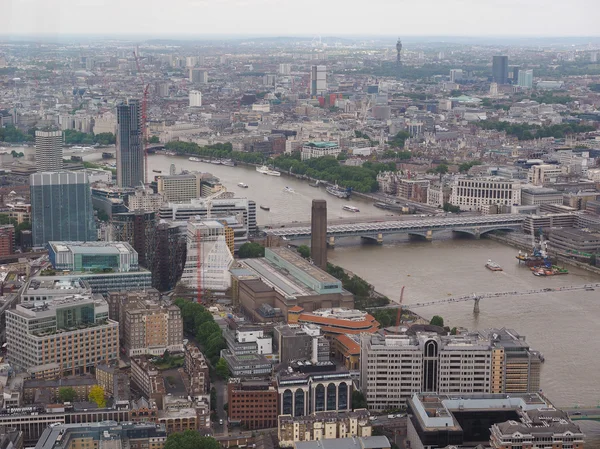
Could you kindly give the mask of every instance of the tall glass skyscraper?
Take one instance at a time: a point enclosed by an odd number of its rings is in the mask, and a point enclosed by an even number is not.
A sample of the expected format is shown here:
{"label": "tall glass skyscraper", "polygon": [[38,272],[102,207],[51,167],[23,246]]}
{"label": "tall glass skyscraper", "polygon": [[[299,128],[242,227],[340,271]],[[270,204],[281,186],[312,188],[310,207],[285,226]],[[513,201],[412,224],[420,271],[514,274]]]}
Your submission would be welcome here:
{"label": "tall glass skyscraper", "polygon": [[144,154],[142,128],[141,106],[139,101],[130,99],[127,103],[123,103],[117,106],[117,146],[116,150],[117,170],[117,182],[119,187],[137,187],[144,182]]}
{"label": "tall glass skyscraper", "polygon": [[492,73],[493,81],[499,84],[508,84],[508,56],[493,56],[493,60]]}
{"label": "tall glass skyscraper", "polygon": [[42,246],[51,241],[97,241],[97,233],[94,221],[90,187],[86,173],[80,172],[60,171],[62,172],[39,172],[31,175],[30,180],[32,230],[33,246]]}

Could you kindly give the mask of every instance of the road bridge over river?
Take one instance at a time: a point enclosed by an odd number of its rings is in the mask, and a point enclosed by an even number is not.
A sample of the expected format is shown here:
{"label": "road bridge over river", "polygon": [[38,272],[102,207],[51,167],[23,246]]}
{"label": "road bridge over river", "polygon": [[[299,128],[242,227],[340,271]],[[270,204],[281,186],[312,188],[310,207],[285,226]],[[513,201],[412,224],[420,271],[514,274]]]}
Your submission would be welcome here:
{"label": "road bridge over river", "polygon": [[[452,232],[466,234],[478,238],[488,232],[499,230],[515,231],[521,229],[524,216],[511,214],[461,217],[427,217],[422,219],[348,223],[328,225],[327,230],[328,245],[333,246],[336,238],[361,236],[359,237],[382,243],[384,235],[399,234],[407,234],[424,238],[429,240],[433,238],[434,233],[445,232]],[[267,230],[266,234],[281,237],[289,240],[308,239],[311,235],[311,229],[308,225],[301,227],[285,227]]]}

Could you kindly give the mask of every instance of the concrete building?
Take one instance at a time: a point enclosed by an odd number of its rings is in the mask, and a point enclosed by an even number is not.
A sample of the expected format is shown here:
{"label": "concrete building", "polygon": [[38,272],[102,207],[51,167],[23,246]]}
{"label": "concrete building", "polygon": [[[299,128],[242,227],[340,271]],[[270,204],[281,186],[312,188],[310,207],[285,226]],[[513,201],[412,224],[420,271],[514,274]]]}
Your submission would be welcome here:
{"label": "concrete building", "polygon": [[566,228],[564,229],[551,229],[548,243],[548,247],[551,253],[557,252],[562,254],[569,255],[583,254],[594,255],[600,252],[600,233],[576,229]]}
{"label": "concrete building", "polygon": [[513,206],[521,204],[521,190],[522,184],[518,181],[491,177],[489,178],[459,178],[454,180],[450,197],[450,204],[460,207],[461,210],[487,212],[488,206],[497,205]]}
{"label": "concrete building", "polygon": [[427,204],[431,206],[442,208],[445,204],[450,202],[450,198],[452,190],[452,187],[439,183],[431,183],[427,190]]}
{"label": "concrete building", "polygon": [[116,153],[117,177],[117,183],[119,187],[137,187],[144,184],[145,180],[144,171],[143,127],[147,124],[142,123],[142,116],[141,105],[139,101],[130,99],[127,103],[122,103],[117,106],[117,120]]}
{"label": "concrete building", "polygon": [[135,271],[139,269],[138,262],[138,254],[128,243],[122,242],[74,242],[50,241],[48,244],[48,253],[50,262],[55,270],[60,271],[74,271],[78,272],[89,271],[101,271],[124,272]]}
{"label": "concrete building", "polygon": [[389,449],[392,447],[390,442],[386,436],[371,436],[369,437],[360,437],[338,438],[310,441],[301,441],[293,444],[293,449],[343,449]]}
{"label": "concrete building", "polygon": [[45,430],[34,449],[54,449],[58,447],[66,449],[97,448],[115,449],[125,447],[144,449],[162,449],[166,443],[167,435],[165,427],[150,423],[118,423],[113,421],[79,424],[62,424],[50,426]]}
{"label": "concrete building", "polygon": [[414,394],[409,401],[409,416],[407,428],[407,439],[410,443],[410,447],[416,449],[458,447],[490,447],[496,449],[512,449],[517,446],[531,449],[540,447],[567,448],[583,448],[583,435],[579,428],[570,421],[566,413],[556,409],[538,394],[514,394],[510,395],[490,394],[481,395],[466,394],[459,397],[429,393]]}
{"label": "concrete building", "polygon": [[311,257],[316,266],[326,271],[327,263],[327,202],[324,200],[312,200],[311,221]]}
{"label": "concrete building", "polygon": [[552,204],[563,205],[563,193],[551,188],[525,188],[521,190],[521,205],[531,205]]}
{"label": "concrete building", "polygon": [[288,364],[297,360],[309,360],[314,363],[325,362],[329,361],[329,343],[324,337],[319,326],[313,325],[286,324],[275,327],[274,332],[274,351],[278,354],[279,363],[284,364]]}
{"label": "concrete building", "polygon": [[318,158],[322,157],[329,156],[337,157],[342,151],[340,146],[336,142],[324,141],[312,141],[306,143],[302,146],[301,153],[301,160],[303,161],[308,160],[314,158]]}
{"label": "concrete building", "polygon": [[315,365],[308,363],[299,362],[280,372],[276,375],[279,398],[279,415],[290,415],[294,417],[304,416],[323,411],[334,412],[346,412],[351,410],[352,382],[349,371],[335,371],[335,364],[328,362]]}
{"label": "concrete building", "polygon": [[298,306],[288,311],[288,324],[315,325],[319,326],[324,334],[331,337],[343,334],[350,334],[373,333],[379,329],[379,324],[372,315],[366,312],[354,309],[338,308],[333,308],[319,309],[312,312],[306,312]]}
{"label": "concrete building", "polygon": [[166,306],[150,301],[144,301],[130,302],[125,306],[122,338],[124,350],[129,357],[147,354],[160,356],[166,352],[183,352],[183,326],[180,308],[174,305]]}
{"label": "concrete building", "polygon": [[463,70],[461,69],[451,69],[450,72],[450,82],[455,83],[462,80],[463,76]]}
{"label": "concrete building", "polygon": [[48,171],[58,171],[62,169],[63,165],[63,148],[64,140],[62,131],[43,131],[35,130],[35,163],[37,170],[41,172]]}
{"label": "concrete building", "polygon": [[191,221],[187,224],[187,251],[186,260],[181,279],[181,283],[194,290],[200,289],[222,294],[231,287],[231,277],[229,270],[233,262],[233,256],[227,244],[225,233],[225,226],[216,220]]}
{"label": "concrete building", "polygon": [[162,176],[157,177],[157,191],[165,196],[167,202],[180,203],[186,203],[201,197],[201,187],[203,176],[208,174],[196,173],[191,173],[189,174]]}
{"label": "concrete building", "polygon": [[430,181],[423,179],[411,179],[399,178],[397,186],[397,196],[401,198],[423,203],[427,203],[428,197],[428,192]]}
{"label": "concrete building", "polygon": [[517,84],[521,87],[527,89],[532,89],[533,87],[533,70],[519,70],[518,73],[518,80]]}
{"label": "concrete building", "polygon": [[63,171],[61,172],[41,172],[32,174],[30,178],[32,233],[34,246],[42,246],[51,241],[94,241],[98,239],[94,222],[90,188],[86,173]]}
{"label": "concrete building", "polygon": [[290,75],[291,73],[291,64],[287,63],[281,63],[280,65],[279,63],[279,68],[278,73],[281,75]]}
{"label": "concrete building", "polygon": [[190,68],[189,71],[189,80],[191,83],[198,84],[207,84],[208,82],[208,71],[197,68]]}
{"label": "concrete building", "polygon": [[193,90],[189,92],[189,107],[201,107],[202,105],[202,95],[201,91]]}
{"label": "concrete building", "polygon": [[314,97],[324,95],[327,91],[327,67],[324,65],[311,65],[310,91],[310,95]]}
{"label": "concrete building", "polygon": [[372,434],[372,426],[369,420],[369,412],[365,409],[358,409],[348,412],[317,412],[310,415],[293,417],[290,415],[280,415],[277,420],[278,434],[278,438],[280,447],[293,447],[294,443],[306,441],[320,441],[330,439],[351,438],[360,437],[358,438],[370,437]]}
{"label": "concrete building", "polygon": [[538,391],[541,361],[538,353],[530,350],[523,337],[513,331],[502,329],[452,336],[441,336],[426,332],[418,332],[414,335],[408,334],[389,335],[373,334],[361,334],[360,372],[360,386],[371,409],[380,410],[403,407],[412,395],[424,391],[455,395],[497,393],[524,393]]}
{"label": "concrete building", "polygon": [[528,182],[536,186],[540,186],[555,183],[558,179],[563,173],[563,169],[557,165],[544,164],[540,165],[534,165],[529,169],[528,176]]}
{"label": "concrete building", "polygon": [[111,291],[119,291],[146,290],[152,288],[152,280],[150,271],[140,268],[139,270],[124,272],[73,272],[65,275],[47,276],[37,276],[33,278],[36,282],[63,283],[67,283],[81,280],[91,287],[93,294],[100,294],[104,295]]}
{"label": "concrete building", "polygon": [[160,193],[154,193],[150,190],[146,189],[136,189],[135,192],[127,197],[127,206],[130,211],[136,211],[141,210],[146,211],[157,212],[162,205],[167,201],[164,194]]}
{"label": "concrete building", "polygon": [[8,358],[15,368],[23,370],[46,365],[56,365],[59,371],[77,374],[85,372],[99,362],[110,362],[118,359],[119,353],[118,324],[108,318],[108,305],[104,299],[88,295],[72,294],[63,292],[63,296],[53,298],[51,302],[37,305],[33,302],[18,304],[15,309],[6,311],[6,335],[8,347]]}
{"label": "concrete building", "polygon": [[255,430],[260,429],[273,428],[277,426],[278,408],[278,394],[276,386],[271,380],[244,380],[237,378],[230,378],[227,387],[228,418],[230,424],[235,424],[243,426],[246,430]]}

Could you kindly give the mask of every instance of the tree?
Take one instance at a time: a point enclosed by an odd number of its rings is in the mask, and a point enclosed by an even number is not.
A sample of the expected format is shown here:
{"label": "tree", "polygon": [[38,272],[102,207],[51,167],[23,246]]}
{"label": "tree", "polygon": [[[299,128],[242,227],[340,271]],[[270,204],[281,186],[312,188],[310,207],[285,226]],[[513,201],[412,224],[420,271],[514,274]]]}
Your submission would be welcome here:
{"label": "tree", "polygon": [[444,203],[443,208],[443,210],[447,212],[458,213],[460,212],[460,207],[458,206],[453,205],[450,203]]}
{"label": "tree", "polygon": [[222,379],[226,380],[228,379],[230,374],[228,366],[225,360],[226,359],[220,358],[216,365],[215,369],[217,376],[221,378]]}
{"label": "tree", "polygon": [[160,142],[158,136],[151,136],[148,142],[152,144],[156,144]]}
{"label": "tree", "polygon": [[261,245],[257,243],[251,242],[247,242],[240,246],[238,253],[238,256],[243,259],[244,258],[253,258],[264,257],[265,253],[265,248]]}
{"label": "tree", "polygon": [[88,397],[89,400],[96,403],[99,408],[103,408],[106,406],[105,393],[104,389],[100,386],[98,385],[94,385],[90,390]]}
{"label": "tree", "polygon": [[410,136],[409,132],[401,131],[394,136],[390,143],[391,147],[404,148],[405,142]]}
{"label": "tree", "polygon": [[213,386],[210,391],[210,406],[211,410],[215,410],[217,406],[217,395],[216,390]]}
{"label": "tree", "polygon": [[300,245],[299,247],[298,245],[297,251],[303,258],[308,259],[310,258],[310,247],[309,247],[306,245]]}
{"label": "tree", "polygon": [[357,390],[353,390],[352,394],[351,405],[353,410],[359,409],[362,408],[367,408],[368,405],[366,399],[364,395],[361,391]]}
{"label": "tree", "polygon": [[444,325],[444,321],[442,317],[437,315],[436,315],[434,316],[433,316],[430,322],[430,325],[434,325],[436,326],[443,327]]}
{"label": "tree", "polygon": [[456,335],[457,333],[457,329],[458,328],[454,327],[450,330],[450,334],[452,335]]}
{"label": "tree", "polygon": [[58,393],[59,400],[63,402],[73,402],[77,395],[75,390],[71,387],[60,387]]}
{"label": "tree", "polygon": [[181,432],[172,433],[168,436],[163,449],[221,449],[221,447],[217,440],[211,437],[201,436],[197,431],[188,430]]}

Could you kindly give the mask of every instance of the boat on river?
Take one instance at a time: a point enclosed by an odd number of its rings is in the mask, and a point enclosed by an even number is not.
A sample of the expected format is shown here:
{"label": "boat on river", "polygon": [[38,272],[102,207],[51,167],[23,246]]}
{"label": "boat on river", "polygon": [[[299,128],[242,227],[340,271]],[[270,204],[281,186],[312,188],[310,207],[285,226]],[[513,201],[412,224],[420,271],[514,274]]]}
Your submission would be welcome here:
{"label": "boat on river", "polygon": [[332,186],[328,186],[326,189],[327,193],[328,193],[339,198],[346,199],[350,197],[351,195],[351,189],[346,189],[340,188],[337,184]]}
{"label": "boat on river", "polygon": [[503,271],[502,267],[500,266],[496,263],[489,259],[485,265],[485,267],[492,271]]}
{"label": "boat on river", "polygon": [[262,174],[268,175],[271,176],[280,176],[280,172],[273,170],[271,170],[268,166],[264,165],[260,167],[256,167],[256,171]]}

